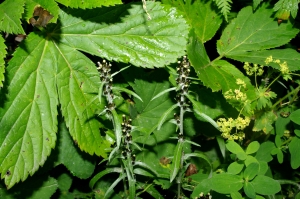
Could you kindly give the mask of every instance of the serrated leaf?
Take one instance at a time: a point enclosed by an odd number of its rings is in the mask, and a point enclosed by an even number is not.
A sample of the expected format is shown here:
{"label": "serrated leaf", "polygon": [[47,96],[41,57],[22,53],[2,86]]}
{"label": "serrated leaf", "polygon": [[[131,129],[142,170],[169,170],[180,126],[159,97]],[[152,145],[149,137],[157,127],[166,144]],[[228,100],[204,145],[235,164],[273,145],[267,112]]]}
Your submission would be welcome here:
{"label": "serrated leaf", "polygon": [[271,195],[276,193],[280,191],[281,190],[281,186],[280,186],[279,182],[269,177],[261,175],[259,175],[251,182],[254,188],[256,193],[263,195]]}
{"label": "serrated leaf", "polygon": [[266,111],[256,119],[254,124],[253,131],[263,131],[265,133],[269,133],[273,128],[272,124],[277,118],[277,116],[272,112],[274,111]]}
{"label": "serrated leaf", "polygon": [[25,34],[25,33],[21,25],[21,21],[20,20],[24,11],[24,0],[7,0],[0,4],[0,31],[16,34]]}
{"label": "serrated leaf", "polygon": [[181,0],[164,0],[161,2],[166,3],[171,5],[174,7],[178,8],[183,14],[189,24],[193,27],[196,34],[199,39],[202,43],[204,43],[212,38],[215,34],[219,28],[222,22],[222,18],[221,17],[215,10],[216,10],[214,4],[212,4],[212,1],[194,0],[196,1],[190,0],[185,1]]}
{"label": "serrated leaf", "polygon": [[[56,165],[61,164],[65,165],[65,167],[69,170],[71,174],[81,179],[85,179],[91,176],[94,171],[96,163],[94,158],[85,153],[84,153],[78,149],[77,143],[74,143],[69,134],[69,132],[64,122],[59,123],[58,141],[57,146],[58,153],[58,157],[56,161]],[[110,145],[106,146],[108,148],[109,146]]]}
{"label": "serrated leaf", "polygon": [[243,186],[243,179],[239,176],[230,174],[222,173],[223,174],[218,174],[212,177],[211,180],[211,189],[219,193],[225,194],[229,194],[233,192],[239,191]]}
{"label": "serrated leaf", "polygon": [[181,169],[181,165],[183,152],[183,144],[184,144],[183,142],[179,140],[176,146],[174,153],[174,155],[170,169],[170,182],[172,182],[174,180],[178,173],[179,169]]}
{"label": "serrated leaf", "polygon": [[299,155],[300,145],[300,138],[299,138],[295,136],[289,144],[289,149],[291,156],[291,165],[293,169],[297,169],[300,165],[300,159]]}
{"label": "serrated leaf", "polygon": [[253,0],[253,9],[255,10],[258,6],[263,0]]}
{"label": "serrated leaf", "polygon": [[0,90],[3,86],[4,77],[5,69],[5,63],[4,58],[6,57],[6,53],[7,53],[5,49],[6,49],[6,45],[4,43],[4,39],[1,34],[0,39]]}
{"label": "serrated leaf", "polygon": [[214,0],[216,4],[221,11],[221,12],[224,16],[226,21],[228,21],[228,14],[230,13],[231,7],[232,0]]}
{"label": "serrated leaf", "polygon": [[285,10],[289,12],[291,12],[293,18],[296,18],[298,9],[298,5],[299,1],[297,0],[287,0],[289,1],[283,0],[279,0],[274,6],[273,10],[276,11],[281,10]]}
{"label": "serrated leaf", "polygon": [[100,0],[102,1],[94,0],[85,1],[79,0],[71,0],[73,1],[67,0],[54,0],[68,7],[75,8],[80,8],[84,9],[89,8],[93,8],[105,6],[112,6],[118,4],[122,4],[122,1],[120,0]]}
{"label": "serrated leaf", "polygon": [[[272,56],[273,60],[277,60],[277,59],[281,61],[281,63],[286,62],[288,67],[290,71],[295,71],[300,70],[299,62],[300,58],[300,55],[296,50],[287,48],[285,49],[280,49],[264,50],[247,52],[241,51],[236,54],[225,56],[242,62],[247,62],[256,64],[265,65],[266,65],[266,61],[265,63],[266,58]],[[272,62],[267,64],[270,66],[275,69],[280,70],[280,65]]]}
{"label": "serrated leaf", "polygon": [[157,2],[147,2],[147,8],[152,19],[147,21],[147,16],[141,3],[137,4],[126,4],[126,5],[93,9],[88,12],[84,12],[81,10],[74,10],[68,9],[60,13],[60,23],[52,27],[50,31],[52,36],[59,38],[61,42],[68,45],[85,52],[102,57],[108,60],[113,60],[119,62],[132,63],[133,65],[151,68],[156,67],[162,67],[176,61],[178,57],[184,55],[187,41],[188,27],[184,19],[178,15],[175,8],[166,8]]}
{"label": "serrated leaf", "polygon": [[297,124],[300,125],[300,109],[297,110],[291,113],[289,117],[291,121],[292,121]]}
{"label": "serrated leaf", "polygon": [[[0,171],[8,188],[12,187],[15,183],[21,180],[25,180],[29,174],[32,175],[45,161],[51,150],[55,146],[57,127],[57,113],[58,97],[55,84],[55,79],[52,75],[56,73],[55,64],[49,64],[49,60],[53,59],[50,49],[52,44],[33,33],[26,40],[16,51],[7,68],[7,80],[9,84],[8,91],[7,101],[4,106],[0,111],[0,127],[1,131],[0,138]],[[6,174],[9,170],[10,176]]]}
{"label": "serrated leaf", "polygon": [[40,0],[26,0],[25,8],[26,12],[25,11],[24,17],[27,22],[29,22],[29,19],[33,17],[34,9],[37,7],[41,7],[49,12],[53,17],[50,21],[49,23],[56,23],[58,18],[59,11],[60,9],[57,3],[53,0],[46,0],[48,1]]}
{"label": "serrated leaf", "polygon": [[[251,6],[249,6],[242,9],[238,14],[237,18],[231,21],[231,23],[224,30],[220,40],[218,40],[217,45],[217,49],[219,54],[225,56],[236,55],[240,53],[244,53],[246,51],[252,51],[263,50],[280,46],[289,42],[293,38],[294,38],[299,31],[299,29],[295,28],[291,22],[283,23],[279,26],[272,16],[273,14],[273,9],[268,9],[266,4],[258,9],[254,14]],[[252,26],[255,25],[255,28]]]}

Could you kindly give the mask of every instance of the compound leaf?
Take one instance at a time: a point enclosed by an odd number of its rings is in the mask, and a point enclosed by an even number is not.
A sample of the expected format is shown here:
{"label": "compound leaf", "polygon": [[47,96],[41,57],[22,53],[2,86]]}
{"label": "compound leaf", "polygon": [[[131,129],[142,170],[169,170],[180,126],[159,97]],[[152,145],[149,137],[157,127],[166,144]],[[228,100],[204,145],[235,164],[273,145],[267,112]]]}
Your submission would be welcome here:
{"label": "compound leaf", "polygon": [[60,13],[60,23],[52,27],[52,36],[57,38],[63,43],[88,53],[119,62],[132,63],[133,65],[151,68],[156,67],[162,67],[170,63],[175,62],[178,57],[184,55],[187,41],[188,27],[185,20],[177,14],[176,8],[166,8],[157,2],[147,2],[147,8],[152,19],[148,20],[145,12],[141,4],[129,4],[105,8],[107,7],[93,9],[88,12],[84,12],[81,10],[74,10],[68,9]]}
{"label": "compound leaf", "polygon": [[4,76],[5,70],[5,63],[4,59],[6,55],[6,53],[7,53],[5,49],[6,49],[6,45],[4,44],[4,40],[2,36],[0,36],[0,88],[3,87]]}
{"label": "compound leaf", "polygon": [[[230,55],[237,55],[246,51],[250,51],[263,50],[280,46],[289,42],[292,38],[296,36],[299,31],[290,21],[288,21],[279,25],[272,16],[273,14],[273,9],[268,9],[266,4],[262,6],[254,13],[252,7],[249,6],[242,9],[239,13],[236,19],[232,20],[230,24],[224,30],[220,40],[218,40],[217,45],[217,50],[220,55],[230,57]],[[255,28],[252,26],[255,25]]]}
{"label": "compound leaf", "polygon": [[55,0],[58,2],[68,7],[75,8],[80,8],[84,9],[89,8],[93,8],[105,6],[112,6],[118,4],[122,4],[122,1],[120,0],[100,0],[102,1],[94,0],[83,1],[81,0],[71,0],[73,1],[67,0]]}
{"label": "compound leaf", "polygon": [[0,31],[3,31],[8,33],[21,34],[25,34],[25,33],[21,25],[20,17],[21,19],[22,15],[23,11],[24,13],[24,0],[7,0],[0,4]]}

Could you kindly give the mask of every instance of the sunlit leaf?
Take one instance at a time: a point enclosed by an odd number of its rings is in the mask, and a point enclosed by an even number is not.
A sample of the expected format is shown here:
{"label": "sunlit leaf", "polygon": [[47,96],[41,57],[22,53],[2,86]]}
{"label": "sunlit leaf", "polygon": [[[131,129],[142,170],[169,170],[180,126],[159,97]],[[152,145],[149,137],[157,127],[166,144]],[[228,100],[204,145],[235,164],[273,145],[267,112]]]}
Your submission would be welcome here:
{"label": "sunlit leaf", "polygon": [[279,182],[269,177],[261,175],[259,175],[251,182],[254,188],[256,193],[264,195],[271,195],[276,193],[280,191],[281,190],[281,186],[280,186]]}
{"label": "sunlit leaf", "polygon": [[2,36],[0,36],[0,90],[2,86],[3,87],[4,76],[5,70],[5,63],[4,59],[6,55],[6,53],[7,53],[5,49],[6,49],[6,45],[4,44],[4,40]]}
{"label": "sunlit leaf", "polygon": [[243,180],[240,176],[236,175],[235,175],[224,173],[216,175],[214,175],[211,179],[211,189],[219,193],[225,194],[229,194],[233,192],[239,191],[243,186]]}
{"label": "sunlit leaf", "polygon": [[73,1],[67,0],[54,0],[68,7],[75,8],[82,8],[84,9],[89,8],[93,8],[105,6],[112,6],[118,4],[122,4],[122,1],[120,0],[100,0],[102,1],[95,0],[91,0],[82,2],[82,0],[71,0]]}

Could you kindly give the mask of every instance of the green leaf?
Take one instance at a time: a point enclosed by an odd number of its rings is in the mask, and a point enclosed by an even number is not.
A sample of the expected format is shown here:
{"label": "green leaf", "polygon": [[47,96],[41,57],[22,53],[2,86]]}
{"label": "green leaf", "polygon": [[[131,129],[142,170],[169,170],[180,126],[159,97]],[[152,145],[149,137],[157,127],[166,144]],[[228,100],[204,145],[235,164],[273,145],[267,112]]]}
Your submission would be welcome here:
{"label": "green leaf", "polygon": [[240,145],[233,141],[228,141],[226,145],[226,147],[230,152],[234,154],[239,154],[237,153],[243,154],[243,152],[246,156],[246,154],[243,149],[242,149]]}
{"label": "green leaf", "polygon": [[174,153],[174,155],[170,169],[171,170],[170,175],[170,182],[172,182],[174,180],[178,173],[179,169],[181,169],[181,165],[183,150],[183,144],[184,144],[183,142],[179,140],[176,146]]}
{"label": "green leaf", "polygon": [[37,175],[27,179],[24,183],[17,184],[16,186],[9,190],[6,190],[6,188],[0,185],[0,194],[1,198],[6,199],[13,199],[20,198],[33,199],[50,198],[54,194],[57,189],[58,185],[57,181],[53,178],[45,175],[39,176],[41,175]]}
{"label": "green leaf", "polygon": [[178,104],[175,104],[169,108],[163,115],[162,113],[161,119],[160,117],[158,125],[157,130],[160,130],[161,127],[168,117],[173,110],[178,107]]}
{"label": "green leaf", "polygon": [[194,198],[199,197],[199,196],[201,193],[206,194],[210,192],[211,188],[211,179],[205,179],[201,181],[194,189],[191,195],[191,198]]}
{"label": "green leaf", "polygon": [[16,34],[25,34],[25,33],[21,25],[20,17],[21,19],[22,15],[23,11],[24,13],[24,0],[7,0],[0,4],[0,31]]}
{"label": "green leaf", "polygon": [[242,170],[244,167],[244,163],[238,162],[234,162],[230,164],[227,169],[227,173],[232,174],[239,174]]}
{"label": "green leaf", "polygon": [[[69,134],[69,132],[64,122],[61,122],[59,125],[58,140],[57,145],[58,157],[56,161],[56,165],[61,164],[65,165],[72,175],[82,179],[86,179],[92,175],[94,171],[96,162],[95,163],[95,158],[79,150],[77,146],[76,147],[77,143],[72,140]],[[107,144],[106,147],[109,148],[109,144]]]}
{"label": "green leaf", "polygon": [[288,117],[283,117],[279,116],[276,121],[275,124],[275,131],[277,136],[282,137],[284,134],[284,132],[287,128],[287,126],[290,122],[290,118]]}
{"label": "green leaf", "polygon": [[232,0],[214,0],[216,4],[221,11],[221,12],[224,16],[226,21],[228,21],[228,14],[230,13],[231,7]]}
{"label": "green leaf", "polygon": [[258,6],[263,0],[253,0],[253,9],[255,10]]}
{"label": "green leaf", "polygon": [[62,191],[68,191],[70,188],[72,184],[73,179],[72,178],[68,173],[64,173],[60,175],[57,179],[58,184],[58,188]]}
{"label": "green leaf", "polygon": [[274,143],[270,141],[266,141],[268,142],[265,142],[261,144],[259,149],[256,154],[255,157],[258,161],[262,161],[269,162],[273,159],[271,155],[271,151],[275,148],[276,148]]}
{"label": "green leaf", "polygon": [[300,158],[299,154],[300,148],[300,138],[299,138],[295,136],[289,144],[289,148],[288,146],[291,156],[291,166],[293,169],[297,169],[300,165]]}
{"label": "green leaf", "polygon": [[239,191],[243,186],[243,179],[240,177],[239,176],[230,174],[222,173],[223,174],[218,174],[213,176],[211,179],[211,189],[219,193],[225,194],[229,194],[233,192]]}
{"label": "green leaf", "polygon": [[261,175],[259,175],[251,182],[254,188],[256,193],[263,195],[271,195],[275,194],[281,190],[281,187],[279,183],[275,180],[269,177]]}
{"label": "green leaf", "polygon": [[103,1],[94,0],[84,1],[84,2],[81,0],[71,0],[73,1],[67,0],[55,0],[58,2],[68,7],[75,8],[80,8],[84,9],[89,8],[93,8],[105,6],[113,6],[117,4],[122,4],[122,1],[120,0],[101,0]]}
{"label": "green leaf", "polygon": [[[51,150],[55,146],[57,127],[57,113],[58,97],[55,84],[56,80],[53,76],[56,72],[55,66],[56,62],[52,64],[49,60],[53,59],[51,51],[52,45],[48,41],[44,40],[36,34],[32,33],[27,38],[25,43],[21,43],[21,48],[17,49],[7,68],[7,80],[9,85],[8,90],[7,100],[0,112],[0,127],[1,131],[0,138],[0,171],[8,188],[10,188],[17,182],[21,180],[25,180],[29,174],[32,175],[45,161]],[[6,174],[9,170],[10,176]]]}
{"label": "green leaf", "polygon": [[259,142],[255,141],[251,142],[248,146],[246,150],[246,154],[252,154],[258,151],[260,146]]}
{"label": "green leaf", "polygon": [[124,174],[120,174],[120,175],[111,185],[107,190],[104,196],[104,198],[107,198],[114,190],[114,189],[118,183],[126,177],[126,174],[122,173]]}
{"label": "green leaf", "polygon": [[222,18],[221,17],[215,10],[216,10],[214,6],[211,1],[197,0],[196,1],[190,0],[185,1],[181,0],[164,0],[161,2],[166,3],[171,5],[174,7],[178,8],[183,14],[185,18],[190,25],[190,26],[194,28],[195,32],[195,33],[201,42],[204,43],[212,38],[215,34],[219,28],[222,22]]}
{"label": "green leaf", "polygon": [[220,151],[221,153],[223,158],[225,158],[226,154],[226,145],[224,139],[220,136],[216,136],[216,137],[218,143],[218,147],[219,145]]}
{"label": "green leaf", "polygon": [[252,180],[258,173],[260,169],[259,168],[259,164],[254,162],[250,164],[246,167],[246,168],[243,174],[243,175],[246,180],[247,181]]}
{"label": "green leaf", "polygon": [[137,4],[128,4],[120,6],[97,8],[83,14],[83,10],[65,10],[60,13],[60,23],[50,29],[51,35],[59,40],[63,43],[85,52],[102,57],[108,60],[113,60],[119,62],[132,63],[133,65],[151,68],[156,67],[162,67],[176,61],[178,57],[184,55],[187,41],[188,27],[184,19],[177,14],[175,8],[166,8],[157,2],[147,2],[147,9],[152,18],[151,20],[147,20],[147,15],[144,10],[141,3]]}
{"label": "green leaf", "polygon": [[34,9],[39,6],[48,11],[53,17],[49,22],[50,23],[56,23],[58,18],[59,10],[60,10],[58,4],[53,0],[43,1],[45,0],[26,0],[25,8],[26,12],[24,13],[24,17],[27,22],[29,22],[29,19],[33,17]]}
{"label": "green leaf", "polygon": [[0,36],[0,90],[3,86],[4,77],[5,69],[5,63],[4,58],[5,58],[7,53],[5,49],[6,49],[6,45],[4,44],[4,40],[2,36]]}
{"label": "green leaf", "polygon": [[210,61],[203,43],[200,40],[195,33],[195,31],[196,30],[192,29],[189,34],[189,42],[187,46],[187,52],[189,60],[192,66],[195,67],[197,66],[199,68],[206,67],[204,66],[209,65]]}
{"label": "green leaf", "polygon": [[97,174],[90,180],[89,185],[89,186],[92,190],[96,182],[100,180],[104,175],[111,173],[122,173],[123,171],[123,169],[121,168],[114,167],[116,168],[106,168],[106,169],[102,171]]}
{"label": "green leaf", "polygon": [[266,111],[256,119],[254,124],[253,131],[262,131],[267,134],[268,133],[273,129],[273,125],[272,127],[273,122],[277,119],[277,116],[272,112],[274,111]]}
{"label": "green leaf", "polygon": [[[287,48],[285,49],[274,49],[270,50],[250,51],[252,52],[245,51],[241,51],[235,54],[229,55],[227,57],[243,62],[248,62],[256,64],[265,65],[266,65],[266,58],[272,56],[273,60],[277,60],[277,59],[281,61],[281,63],[286,62],[288,67],[290,71],[295,71],[300,70],[299,62],[300,56],[298,52],[296,50]],[[280,70],[280,65],[273,62],[268,63],[267,65],[278,70]]]}
{"label": "green leaf", "polygon": [[230,195],[232,199],[243,199],[242,195],[238,192],[232,192]]}
{"label": "green leaf", "polygon": [[282,151],[280,149],[277,154],[277,159],[280,164],[284,163],[283,162],[283,157],[284,159],[283,155],[284,156]]}
{"label": "green leaf", "polygon": [[258,161],[259,163],[259,170],[258,175],[265,175],[265,174],[269,168],[268,164],[266,163],[268,162],[262,161]]}
{"label": "green leaf", "polygon": [[252,199],[256,198],[255,190],[254,187],[251,182],[245,182],[244,186],[243,188],[246,195],[247,196],[250,198],[254,198]]}
{"label": "green leaf", "polygon": [[300,109],[297,110],[291,113],[289,117],[291,121],[292,121],[297,124],[300,125]]}
{"label": "green leaf", "polygon": [[[263,50],[280,46],[289,42],[293,38],[294,38],[299,31],[290,21],[283,23],[279,26],[272,16],[274,11],[271,9],[267,9],[267,5],[265,4],[258,9],[254,14],[251,6],[249,6],[242,9],[238,14],[237,18],[231,21],[231,23],[224,30],[220,40],[218,40],[217,44],[217,48],[220,55],[224,55],[228,57],[231,55],[237,55],[246,51],[252,51]],[[252,27],[255,25],[255,28]]]}
{"label": "green leaf", "polygon": [[293,18],[296,18],[298,9],[298,5],[299,1],[297,0],[288,0],[290,1],[283,0],[279,0],[274,6],[274,11],[283,10],[287,10],[285,11],[291,12]]}

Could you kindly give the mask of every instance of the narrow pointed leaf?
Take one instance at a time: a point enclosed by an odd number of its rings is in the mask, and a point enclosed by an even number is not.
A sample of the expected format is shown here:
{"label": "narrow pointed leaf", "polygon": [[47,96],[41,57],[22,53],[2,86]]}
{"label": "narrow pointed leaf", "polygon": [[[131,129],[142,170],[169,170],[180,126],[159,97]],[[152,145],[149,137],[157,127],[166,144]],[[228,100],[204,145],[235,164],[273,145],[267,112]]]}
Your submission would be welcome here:
{"label": "narrow pointed leaf", "polygon": [[0,138],[0,170],[2,178],[5,178],[5,184],[9,188],[19,181],[24,180],[38,170],[39,166],[44,163],[51,150],[55,146],[57,127],[57,115],[58,95],[56,89],[56,81],[53,76],[56,72],[55,64],[48,61],[54,59],[51,50],[54,46],[50,42],[43,39],[39,36],[35,34],[30,34],[26,40],[30,43],[24,43],[18,48],[9,64],[7,68],[7,80],[9,84],[8,90],[7,101],[4,105],[4,108],[0,109],[0,127],[1,131]]}
{"label": "narrow pointed leaf", "polygon": [[4,40],[2,36],[0,36],[0,90],[3,86],[4,77],[5,69],[5,63],[4,59],[6,55],[6,53],[7,53],[5,49],[6,49],[6,45],[4,44]]}
{"label": "narrow pointed leaf", "polygon": [[130,90],[125,88],[119,87],[112,87],[112,90],[122,91],[126,93],[135,97],[141,101],[142,101],[142,100],[137,94]]}
{"label": "narrow pointed leaf", "polygon": [[161,126],[162,126],[166,119],[173,110],[177,107],[178,107],[178,104],[175,104],[169,108],[161,117],[158,124],[157,130],[160,130]]}
{"label": "narrow pointed leaf", "polygon": [[111,173],[122,173],[122,169],[117,167],[115,168],[106,168],[106,169],[102,171],[97,174],[90,180],[89,185],[89,186],[92,190],[93,188],[97,181],[98,181],[105,175]]}
{"label": "narrow pointed leaf", "polygon": [[135,183],[137,182],[133,179],[128,179],[129,189],[129,199],[135,199],[136,197],[136,184]]}
{"label": "narrow pointed leaf", "polygon": [[[224,55],[227,56],[233,54],[237,55],[239,52],[250,51],[263,50],[280,46],[287,43],[296,36],[299,31],[289,20],[285,23],[278,25],[277,21],[274,20],[273,13],[273,9],[268,9],[266,3],[253,14],[253,8],[249,6],[242,9],[238,14],[237,18],[231,21],[231,23],[224,30],[220,40],[217,43],[217,49],[220,55]],[[253,28],[253,24],[255,24],[255,28]]]}
{"label": "narrow pointed leaf", "polygon": [[167,93],[171,91],[176,90],[176,87],[174,87],[164,90],[163,91],[159,93],[151,99],[151,101]]}
{"label": "narrow pointed leaf", "polygon": [[58,2],[68,7],[75,8],[84,8],[82,9],[89,8],[93,8],[105,6],[112,6],[118,4],[122,4],[122,1],[120,0],[100,0],[102,1],[94,0],[84,1],[84,4],[82,0],[71,0],[73,1],[67,0],[55,0]]}
{"label": "narrow pointed leaf", "polygon": [[147,8],[152,18],[149,21],[141,3],[135,4],[128,4],[120,6],[98,8],[85,12],[78,10],[66,10],[61,12],[60,17],[61,24],[54,26],[52,36],[57,37],[62,42],[68,45],[73,46],[77,49],[111,60],[128,63],[129,62],[134,65],[151,68],[156,67],[160,67],[176,61],[178,57],[184,55],[187,41],[188,27],[184,19],[177,14],[175,8],[167,8],[156,2],[147,2]]}
{"label": "narrow pointed leaf", "polygon": [[122,135],[121,122],[119,117],[116,111],[117,110],[113,110],[111,111],[113,118],[114,129],[116,141],[117,147],[118,148],[120,147]]}
{"label": "narrow pointed leaf", "polygon": [[170,175],[170,182],[172,182],[175,178],[177,175],[181,165],[182,158],[183,146],[184,142],[179,141],[176,146],[174,153],[174,157],[172,161],[172,163],[170,169],[171,170]]}
{"label": "narrow pointed leaf", "polygon": [[120,175],[107,190],[104,196],[104,199],[108,198],[106,197],[109,196],[117,184],[127,176],[124,174],[120,174]]}
{"label": "narrow pointed leaf", "polygon": [[0,31],[3,31],[8,33],[21,34],[25,34],[25,33],[21,25],[21,20],[20,20],[24,11],[24,0],[7,0],[0,4]]}

